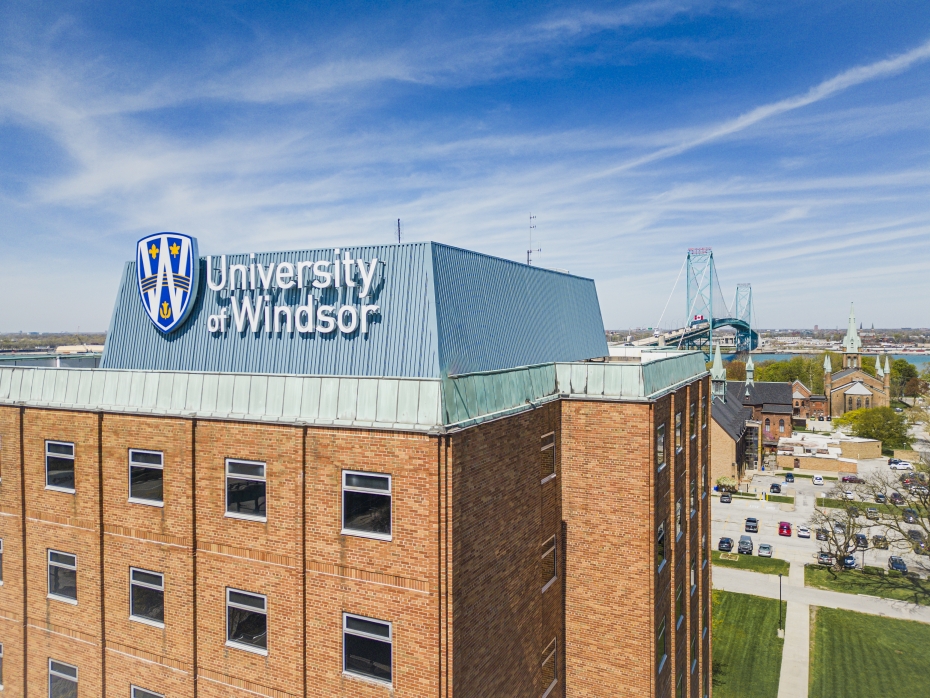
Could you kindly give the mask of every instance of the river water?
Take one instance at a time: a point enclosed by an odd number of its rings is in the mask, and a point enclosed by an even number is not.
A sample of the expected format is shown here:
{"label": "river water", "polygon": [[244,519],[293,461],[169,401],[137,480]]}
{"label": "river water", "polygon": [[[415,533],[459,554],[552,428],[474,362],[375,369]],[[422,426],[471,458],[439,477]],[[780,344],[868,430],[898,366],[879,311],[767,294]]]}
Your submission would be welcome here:
{"label": "river water", "polygon": [[[753,353],[752,357],[755,364],[770,360],[780,361],[792,359],[795,356],[803,356],[816,354],[820,352],[800,353]],[[924,368],[930,361],[930,354],[889,354],[889,361],[900,358],[905,359],[920,369]],[[721,356],[726,361],[732,360],[736,356],[732,354]],[[865,356],[875,356],[867,352],[861,352]],[[835,365],[834,370],[840,370]]]}

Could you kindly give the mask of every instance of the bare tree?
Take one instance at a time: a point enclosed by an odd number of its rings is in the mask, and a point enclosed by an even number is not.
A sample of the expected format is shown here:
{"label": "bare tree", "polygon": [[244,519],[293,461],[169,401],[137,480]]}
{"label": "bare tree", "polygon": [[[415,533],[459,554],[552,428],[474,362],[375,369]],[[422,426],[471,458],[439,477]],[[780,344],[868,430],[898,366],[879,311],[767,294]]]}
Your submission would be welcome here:
{"label": "bare tree", "polygon": [[[843,559],[857,550],[856,534],[863,533],[867,528],[866,520],[861,516],[863,512],[852,502],[848,502],[848,506],[838,507],[816,507],[808,524],[817,537],[821,552],[829,553],[833,560],[832,568],[840,569]],[[843,500],[845,494],[838,486],[827,493],[831,499]]]}

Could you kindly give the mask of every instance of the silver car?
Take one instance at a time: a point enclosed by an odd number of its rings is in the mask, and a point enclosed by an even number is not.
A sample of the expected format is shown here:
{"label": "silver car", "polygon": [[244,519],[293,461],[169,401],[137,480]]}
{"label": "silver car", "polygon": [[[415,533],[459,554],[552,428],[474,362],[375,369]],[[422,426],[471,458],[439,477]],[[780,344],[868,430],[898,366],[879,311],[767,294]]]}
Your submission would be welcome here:
{"label": "silver car", "polygon": [[765,543],[759,545],[758,552],[758,556],[763,557],[767,557],[771,558],[773,554],[773,546],[769,544],[763,544]]}

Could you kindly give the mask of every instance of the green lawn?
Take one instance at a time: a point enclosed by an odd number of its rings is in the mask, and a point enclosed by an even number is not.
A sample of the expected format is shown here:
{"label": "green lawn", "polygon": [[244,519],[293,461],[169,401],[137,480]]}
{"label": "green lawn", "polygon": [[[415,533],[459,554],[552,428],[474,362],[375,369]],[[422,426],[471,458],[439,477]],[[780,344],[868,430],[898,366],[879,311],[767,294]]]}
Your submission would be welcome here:
{"label": "green lawn", "polygon": [[[796,471],[786,471],[788,472],[792,472],[796,478],[805,478],[812,479],[814,474],[801,473]],[[835,476],[824,475],[822,476],[825,481],[838,481],[839,477]]]}
{"label": "green lawn", "polygon": [[900,600],[926,605],[930,605],[930,581],[905,577],[869,575],[857,570],[834,571],[829,568],[808,564],[805,568],[805,585],[814,587],[847,593],[868,595]]}
{"label": "green lawn", "polygon": [[721,552],[714,550],[712,553],[712,564],[716,566],[738,568],[768,574],[782,574],[787,575],[789,571],[789,564],[787,561],[774,558],[765,558],[754,555],[738,555],[739,559],[735,561],[731,560],[721,559]]}
{"label": "green lawn", "polygon": [[769,501],[781,503],[791,504],[795,504],[795,498],[791,496],[769,494],[767,498]]}
{"label": "green lawn", "polygon": [[[905,507],[888,504],[883,504],[872,502],[865,502],[852,500],[825,498],[816,498],[816,506],[826,508],[835,508],[844,509],[850,506],[855,506],[859,511],[861,516],[864,516],[866,508],[875,508],[882,514],[888,514],[892,516],[900,516]],[[922,516],[926,516],[926,512],[922,511],[921,507],[915,505],[911,508],[915,508]]]}
{"label": "green lawn", "polygon": [[894,619],[842,610],[818,608],[812,610],[814,616],[811,632],[812,645],[809,698],[878,698],[886,696],[928,696],[928,687],[925,658],[930,656],[930,624]]}
{"label": "green lawn", "polygon": [[777,698],[783,643],[777,636],[779,614],[778,601],[759,597],[714,590],[713,595],[713,689],[715,698]]}

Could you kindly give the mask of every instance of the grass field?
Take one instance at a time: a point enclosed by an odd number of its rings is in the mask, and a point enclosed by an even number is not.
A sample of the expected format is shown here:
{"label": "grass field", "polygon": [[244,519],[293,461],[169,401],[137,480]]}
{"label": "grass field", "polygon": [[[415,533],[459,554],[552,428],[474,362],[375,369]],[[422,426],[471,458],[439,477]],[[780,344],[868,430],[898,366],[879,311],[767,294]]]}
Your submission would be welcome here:
{"label": "grass field", "polygon": [[[817,507],[845,509],[850,506],[855,506],[859,511],[861,516],[864,516],[866,508],[875,508],[882,514],[887,514],[900,517],[903,511],[903,507],[890,504],[881,504],[873,502],[866,502],[851,500],[827,498],[816,498],[816,505]],[[914,506],[922,516],[926,516],[926,512],[920,507]]]}
{"label": "grass field", "polygon": [[805,585],[814,587],[847,593],[869,595],[905,601],[930,606],[930,581],[903,577],[868,575],[856,570],[834,571],[829,568],[808,564],[805,568]]}
{"label": "grass field", "polygon": [[795,502],[795,498],[790,496],[778,495],[769,494],[767,497],[768,501],[781,503],[794,504]]}
{"label": "grass field", "polygon": [[737,561],[722,559],[719,551],[714,550],[712,553],[712,564],[718,566],[736,568],[757,572],[776,575],[780,573],[786,575],[789,573],[789,564],[787,561],[774,558],[764,558],[753,555],[739,555]]}
{"label": "grass field", "polygon": [[713,590],[713,690],[715,698],[777,698],[783,642],[777,635],[779,612],[778,601],[747,595]]}
{"label": "grass field", "polygon": [[816,608],[811,630],[812,640],[810,698],[879,698],[887,696],[926,696],[929,692],[924,658],[930,655],[930,625],[914,621],[900,620],[836,609]]}

